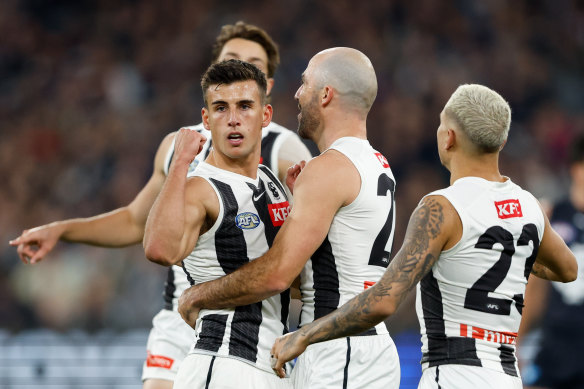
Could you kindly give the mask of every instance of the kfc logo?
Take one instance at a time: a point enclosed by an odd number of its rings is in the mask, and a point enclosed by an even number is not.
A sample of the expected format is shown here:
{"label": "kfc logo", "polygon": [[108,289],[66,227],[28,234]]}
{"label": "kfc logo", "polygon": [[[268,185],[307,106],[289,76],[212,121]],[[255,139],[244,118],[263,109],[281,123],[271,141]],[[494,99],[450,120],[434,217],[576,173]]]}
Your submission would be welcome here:
{"label": "kfc logo", "polygon": [[288,201],[280,203],[272,204],[268,204],[268,208],[271,220],[274,226],[281,226],[284,222],[288,215],[290,211],[290,207]]}
{"label": "kfc logo", "polygon": [[375,155],[384,168],[388,168],[390,167],[386,158],[380,153],[375,153]]}
{"label": "kfc logo", "polygon": [[375,285],[375,282],[371,281],[364,281],[364,288],[365,290],[374,285]]}
{"label": "kfc logo", "polygon": [[154,355],[149,352],[147,352],[147,358],[146,363],[148,367],[158,367],[166,369],[171,369],[172,366],[174,361],[173,359],[159,355]]}
{"label": "kfc logo", "polygon": [[522,217],[522,211],[520,203],[517,199],[508,200],[500,201],[494,203],[496,207],[498,216],[500,219],[504,219],[516,217]]}

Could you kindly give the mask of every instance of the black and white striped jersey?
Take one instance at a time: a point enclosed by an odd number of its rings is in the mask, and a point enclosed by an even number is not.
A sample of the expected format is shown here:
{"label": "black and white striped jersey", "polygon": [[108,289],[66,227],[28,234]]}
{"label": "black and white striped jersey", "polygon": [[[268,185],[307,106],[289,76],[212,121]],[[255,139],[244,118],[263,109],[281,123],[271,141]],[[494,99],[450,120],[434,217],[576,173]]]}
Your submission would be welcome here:
{"label": "black and white striped jersey", "polygon": [[[304,146],[297,147],[301,142],[297,134],[276,123],[272,122],[262,129],[261,156],[260,163],[266,166],[273,172],[278,172],[278,159],[288,159],[294,162],[304,159],[309,159],[310,155],[308,149]],[[184,273],[181,267],[175,265],[169,267],[163,295],[164,301],[164,308],[170,310],[177,310],[178,299],[182,293],[189,285]],[[194,171],[199,162],[204,160],[208,156],[212,146],[211,132],[205,129],[202,123],[185,127],[201,132],[207,139],[202,150],[196,157],[189,168],[189,172]],[[167,175],[168,173],[174,152],[174,139],[167,153],[164,166],[164,171]],[[291,142],[294,150],[283,150],[286,148],[290,149]]]}
{"label": "black and white striped jersey", "polygon": [[[257,178],[253,179],[200,162],[195,171],[189,173],[189,177],[201,177],[208,181],[215,191],[219,199],[220,209],[217,219],[212,228],[200,236],[194,249],[183,261],[183,269],[191,285],[213,280],[235,271],[241,266],[267,252],[289,212],[289,204],[282,186],[269,169],[261,164],[258,169]],[[213,310],[201,310],[196,327],[196,341],[190,353],[202,353],[237,358],[272,373],[270,362],[270,350],[276,338],[288,332],[287,325],[290,298],[288,290],[279,294],[257,303],[231,309]]]}
{"label": "black and white striped jersey", "polygon": [[[395,216],[394,196],[395,180],[386,158],[372,147],[367,140],[350,137],[344,137],[334,142],[329,149],[337,150],[346,156],[357,169],[361,177],[361,186],[359,194],[353,202],[347,206],[340,208],[334,217],[327,236],[322,244],[307,262],[301,274],[302,310],[300,320],[300,327],[331,312],[379,280],[389,264],[394,232]],[[383,322],[367,333],[385,334],[387,330]]]}
{"label": "black and white striped jersey", "polygon": [[509,179],[502,183],[489,181],[476,177],[463,177],[449,187],[429,194],[444,196],[458,212],[463,229],[460,241],[452,248],[442,252],[430,272],[418,283],[416,307],[422,338],[422,368],[448,364],[480,366],[515,376],[519,376],[515,351],[516,338],[520,323],[527,280],[534,262],[544,230],[544,216],[536,199]]}

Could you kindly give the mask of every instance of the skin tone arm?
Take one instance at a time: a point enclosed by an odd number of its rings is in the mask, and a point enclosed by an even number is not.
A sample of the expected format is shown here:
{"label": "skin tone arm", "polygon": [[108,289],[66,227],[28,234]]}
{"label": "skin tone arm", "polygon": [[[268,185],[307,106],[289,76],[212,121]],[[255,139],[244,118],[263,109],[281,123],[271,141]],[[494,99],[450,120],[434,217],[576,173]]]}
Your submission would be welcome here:
{"label": "skin tone arm", "polygon": [[[260,258],[254,260],[228,275],[212,281],[193,286],[185,291],[179,299],[179,311],[189,325],[194,326],[200,309],[218,309],[250,304],[264,299],[287,289],[301,271],[307,260],[320,245],[326,236],[334,216],[339,208],[350,203],[357,196],[360,186],[360,177],[356,169],[346,157],[332,149],[307,163],[294,185],[295,202],[290,214],[278,233],[270,250]],[[346,184],[341,187],[337,184],[341,181]]]}
{"label": "skin tone arm", "polygon": [[301,161],[311,160],[312,156],[306,145],[301,141],[299,137],[293,135],[289,135],[281,146],[278,156],[278,177],[281,182],[285,182],[286,180],[288,168]]}
{"label": "skin tone arm", "polygon": [[553,281],[568,282],[574,281],[577,277],[578,267],[575,256],[563,240],[551,226],[548,218],[544,211],[545,225],[544,233],[539,248],[537,257],[530,273],[540,278]]}
{"label": "skin tone arm", "polygon": [[193,130],[182,128],[177,134],[175,146],[175,154],[166,180],[150,211],[146,224],[143,243],[147,258],[156,263],[166,266],[177,264],[193,250],[200,234],[204,233],[215,220],[219,206],[217,197],[213,189],[204,179],[197,177],[187,178],[188,168],[193,159],[201,150],[206,140],[204,136]]}
{"label": "skin tone arm", "polygon": [[155,157],[153,173],[146,185],[129,205],[106,213],[87,218],[81,218],[58,221],[45,225],[26,230],[17,238],[9,242],[12,246],[17,247],[17,253],[24,263],[36,263],[42,260],[55,246],[59,240],[81,243],[105,247],[123,247],[141,242],[148,213],[165,180],[164,165],[165,157],[175,135],[173,133],[166,136],[159,146]]}

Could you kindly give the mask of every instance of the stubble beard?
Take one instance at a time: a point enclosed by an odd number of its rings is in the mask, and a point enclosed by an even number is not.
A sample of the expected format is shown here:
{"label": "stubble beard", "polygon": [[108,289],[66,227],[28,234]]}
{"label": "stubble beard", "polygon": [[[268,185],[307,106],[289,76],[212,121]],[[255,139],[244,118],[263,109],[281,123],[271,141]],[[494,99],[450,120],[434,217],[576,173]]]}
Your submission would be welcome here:
{"label": "stubble beard", "polygon": [[320,125],[320,119],[318,113],[314,107],[311,101],[305,108],[301,109],[301,116],[298,125],[298,135],[303,138],[315,141],[314,136],[317,130]]}

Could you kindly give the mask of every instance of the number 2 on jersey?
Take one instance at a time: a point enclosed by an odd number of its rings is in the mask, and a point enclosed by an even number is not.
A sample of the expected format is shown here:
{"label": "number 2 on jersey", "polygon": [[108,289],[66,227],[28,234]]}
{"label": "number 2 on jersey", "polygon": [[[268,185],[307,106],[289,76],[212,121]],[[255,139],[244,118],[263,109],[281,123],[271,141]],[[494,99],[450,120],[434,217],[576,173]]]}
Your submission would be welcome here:
{"label": "number 2 on jersey", "polygon": [[[481,235],[475,247],[482,249],[492,250],[495,244],[499,243],[503,248],[499,260],[485,273],[480,277],[466,293],[464,307],[468,309],[499,315],[510,315],[512,300],[492,297],[488,295],[499,287],[506,277],[511,266],[512,258],[516,251],[513,236],[510,232],[499,226],[493,226]],[[522,233],[517,241],[517,246],[527,246],[531,240],[533,244],[533,251],[526,259],[524,275],[527,280],[536,257],[539,246],[539,239],[536,226],[532,224],[523,225]],[[516,302],[516,307],[521,314],[523,303],[523,294],[515,294],[512,299]]]}
{"label": "number 2 on jersey", "polygon": [[394,207],[393,208],[394,199],[395,183],[387,174],[383,173],[378,177],[378,186],[377,195],[386,197],[386,196],[390,195],[390,210],[388,216],[384,225],[374,241],[371,252],[368,264],[371,265],[387,268],[390,262],[390,253],[385,249],[392,231]]}

